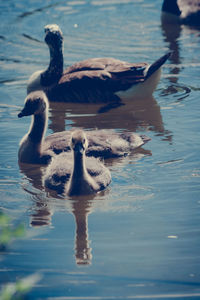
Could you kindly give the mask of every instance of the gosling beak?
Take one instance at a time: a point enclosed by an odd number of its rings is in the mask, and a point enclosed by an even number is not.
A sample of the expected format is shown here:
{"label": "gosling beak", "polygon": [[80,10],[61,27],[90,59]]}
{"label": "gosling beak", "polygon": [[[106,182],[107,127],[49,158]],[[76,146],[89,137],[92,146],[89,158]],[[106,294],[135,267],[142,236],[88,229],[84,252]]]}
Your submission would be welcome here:
{"label": "gosling beak", "polygon": [[18,115],[18,118],[22,118],[24,116],[22,112],[21,111]]}
{"label": "gosling beak", "polygon": [[83,144],[81,143],[77,143],[74,148],[74,151],[77,153],[83,154],[84,150],[85,150]]}
{"label": "gosling beak", "polygon": [[22,118],[22,117],[31,115],[32,113],[29,112],[24,109],[22,109],[22,111],[18,114],[18,118]]}

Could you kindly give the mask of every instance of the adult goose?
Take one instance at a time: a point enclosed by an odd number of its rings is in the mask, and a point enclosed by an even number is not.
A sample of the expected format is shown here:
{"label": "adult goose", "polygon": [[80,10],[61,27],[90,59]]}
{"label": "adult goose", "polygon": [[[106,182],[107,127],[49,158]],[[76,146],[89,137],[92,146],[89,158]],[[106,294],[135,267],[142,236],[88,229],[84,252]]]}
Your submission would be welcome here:
{"label": "adult goose", "polygon": [[[191,25],[200,25],[200,0],[165,0],[163,1],[162,10],[162,18],[166,21],[178,22],[181,23]],[[171,14],[171,19],[170,17]]]}
{"label": "adult goose", "polygon": [[167,53],[151,65],[147,63],[130,63],[112,58],[92,58],[78,62],[67,68],[63,72],[63,35],[58,25],[54,24],[45,26],[45,41],[49,48],[50,56],[50,62],[48,68],[45,70],[35,72],[30,78],[28,82],[27,91],[28,93],[35,90],[41,89],[45,91],[50,101],[99,103],[100,102],[106,103],[109,102],[119,102],[125,99],[130,99],[136,96],[151,96],[159,81],[161,72],[161,67],[169,57],[171,53]]}
{"label": "adult goose", "polygon": [[[37,164],[48,164],[49,160],[55,155],[65,151],[65,152],[70,151],[71,131],[64,131],[52,134],[45,138],[45,134],[48,121],[48,99],[43,91],[34,91],[26,96],[24,107],[18,115],[19,118],[32,115],[32,120],[30,128],[27,134],[21,140],[18,153],[19,162]],[[86,152],[86,156],[92,156],[106,158],[123,156],[143,145],[151,139],[145,136],[140,136],[134,133],[126,132],[122,133],[118,133],[113,130],[91,130],[86,133],[88,141],[88,146]]]}
{"label": "adult goose", "polygon": [[70,144],[72,152],[68,153],[62,153],[54,158],[52,160],[46,171],[46,175],[44,177],[44,182],[45,186],[58,192],[65,195],[74,196],[87,195],[96,193],[103,190],[110,184],[111,180],[111,175],[109,170],[97,158],[91,157],[86,157],[85,154],[88,144],[87,138],[85,133],[81,130],[77,130],[72,133]]}

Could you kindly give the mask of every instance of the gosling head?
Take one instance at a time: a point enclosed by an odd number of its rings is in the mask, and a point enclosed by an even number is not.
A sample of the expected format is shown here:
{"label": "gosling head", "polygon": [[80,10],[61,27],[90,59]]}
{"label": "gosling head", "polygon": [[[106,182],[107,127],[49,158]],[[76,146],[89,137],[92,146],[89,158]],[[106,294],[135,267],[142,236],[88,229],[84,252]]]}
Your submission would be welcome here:
{"label": "gosling head", "polygon": [[83,154],[86,150],[88,146],[88,141],[85,133],[81,130],[77,130],[73,132],[71,138],[71,149],[75,152],[73,153],[78,154],[83,155]]}
{"label": "gosling head", "polygon": [[35,115],[43,113],[46,110],[48,110],[48,100],[44,92],[42,91],[34,91],[36,92],[32,92],[26,97],[24,107],[18,115],[19,118],[21,118],[25,116]]}
{"label": "gosling head", "polygon": [[45,35],[45,41],[48,46],[53,50],[62,50],[63,44],[63,35],[61,30],[58,25],[54,24],[49,24],[44,27]]}

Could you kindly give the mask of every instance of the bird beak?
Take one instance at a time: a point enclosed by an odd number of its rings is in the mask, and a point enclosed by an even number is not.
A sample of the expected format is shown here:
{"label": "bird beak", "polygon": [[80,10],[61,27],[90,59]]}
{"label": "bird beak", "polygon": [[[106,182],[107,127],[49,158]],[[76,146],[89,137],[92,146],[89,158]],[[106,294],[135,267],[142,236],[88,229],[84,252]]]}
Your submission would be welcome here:
{"label": "bird beak", "polygon": [[31,115],[33,113],[31,113],[27,111],[26,110],[25,108],[23,109],[22,110],[18,115],[18,118],[22,118],[22,117]]}
{"label": "bird beak", "polygon": [[22,112],[21,111],[18,115],[18,118],[22,118],[23,116]]}
{"label": "bird beak", "polygon": [[74,151],[78,153],[83,154],[84,150],[84,148],[83,144],[79,143],[75,145]]}

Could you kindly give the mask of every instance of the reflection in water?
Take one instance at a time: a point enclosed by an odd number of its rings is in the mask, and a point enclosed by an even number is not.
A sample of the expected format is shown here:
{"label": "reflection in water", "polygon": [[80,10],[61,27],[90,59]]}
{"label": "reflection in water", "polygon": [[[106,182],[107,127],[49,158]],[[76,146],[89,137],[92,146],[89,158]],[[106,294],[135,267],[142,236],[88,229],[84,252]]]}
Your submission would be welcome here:
{"label": "reflection in water", "polygon": [[43,171],[45,167],[40,165],[34,164],[30,164],[22,163],[18,161],[19,166],[21,173],[25,175],[28,179],[33,187],[37,189],[42,190],[43,186],[42,183],[42,179]]}
{"label": "reflection in water", "polygon": [[[19,163],[20,170],[28,179],[34,189],[23,187],[31,196],[33,204],[31,208],[30,219],[30,225],[34,227],[46,226],[50,226],[53,213],[53,209],[51,203],[44,193],[41,193],[42,185],[42,176],[44,171],[44,167],[33,165],[23,164]],[[91,250],[93,250],[89,247],[88,232],[88,214],[91,213],[92,205],[92,199],[96,196],[82,196],[80,197],[75,197],[71,199],[59,199],[63,202],[64,201],[70,201],[70,212],[72,212],[75,218],[76,227],[75,242],[75,253],[76,263],[79,265],[84,265],[91,264],[92,257]],[[54,198],[59,198],[53,190],[51,195],[54,195]],[[102,192],[101,195],[102,195],[106,192]]]}
{"label": "reflection in water", "polygon": [[[95,195],[75,197],[71,198],[63,198],[58,196],[56,192],[52,190],[48,190],[48,196],[43,192],[42,179],[46,168],[45,166],[31,165],[19,163],[20,171],[24,174],[31,184],[24,188],[31,196],[32,202],[32,206],[30,210],[30,224],[32,227],[49,226],[51,225],[55,205],[60,205],[65,207],[67,206],[66,210],[70,212],[74,215],[76,228],[75,239],[75,247],[74,245],[76,264],[79,265],[86,265],[91,264],[92,260],[92,248],[90,247],[90,243],[88,233],[88,215],[92,212],[92,208],[95,203]],[[142,156],[147,155],[151,155],[151,151],[140,148],[130,156],[135,161],[141,159]],[[105,163],[110,167],[117,163],[122,164],[126,157],[118,159],[114,158],[109,160]],[[109,189],[98,194],[98,198],[106,195],[109,191]]]}
{"label": "reflection in water", "polygon": [[50,226],[51,222],[52,212],[48,204],[47,199],[44,198],[42,193],[41,192],[43,189],[42,180],[43,174],[45,167],[37,165],[26,164],[22,163],[19,162],[20,173],[24,174],[31,184],[31,190],[29,184],[27,189],[25,185],[24,188],[28,193],[32,195],[33,205],[31,215],[30,225],[34,227],[39,226]]}
{"label": "reflection in water", "polygon": [[184,28],[188,28],[188,30],[192,33],[197,32],[200,28],[198,27],[193,27],[185,25],[183,25],[177,22],[171,22],[171,19],[168,18],[166,14],[161,14],[161,24],[164,41],[168,43],[169,47],[169,48],[172,52],[171,56],[169,59],[172,64],[172,67],[170,73],[174,75],[168,77],[169,80],[171,84],[169,85],[167,89],[162,92],[162,95],[165,95],[178,94],[178,99],[176,99],[180,101],[183,99],[188,96],[191,91],[189,87],[186,86],[179,83],[178,82],[178,76],[182,69],[182,61],[180,51],[181,50],[180,45],[180,38]]}
{"label": "reflection in water", "polygon": [[91,199],[89,201],[88,197],[80,197],[72,201],[72,212],[75,218],[76,227],[75,244],[75,254],[76,262],[78,265],[82,265],[91,264],[92,258],[92,253],[91,255],[92,248],[89,247],[88,226],[88,215],[91,211],[92,204]]}
{"label": "reflection in water", "polygon": [[50,102],[50,117],[51,123],[49,127],[53,130],[53,132],[65,130],[66,124],[70,121],[73,127],[77,127],[93,129],[123,129],[128,131],[135,132],[138,130],[146,131],[150,130],[160,134],[165,135],[169,133],[165,130],[159,106],[156,101],[153,97],[147,99],[143,98],[139,99],[134,99],[131,101],[124,102],[124,104],[107,112],[103,113],[98,113],[99,109],[102,109],[101,105],[96,104],[58,103]]}
{"label": "reflection in water", "polygon": [[48,226],[50,226],[53,213],[48,204],[46,200],[47,199],[44,199],[42,195],[40,195],[36,194],[35,196],[34,194],[32,199],[34,202],[34,207],[32,207],[33,213],[31,213],[30,225],[33,227]]}
{"label": "reflection in water", "polygon": [[[53,213],[53,209],[51,203],[44,193],[42,193],[43,188],[42,183],[42,178],[46,168],[45,166],[34,165],[28,164],[19,163],[19,167],[22,174],[24,174],[31,184],[31,188],[29,184],[27,189],[25,186],[24,189],[31,195],[32,201],[32,205],[30,215],[30,225],[34,227],[45,226],[50,226]],[[89,246],[88,233],[88,215],[91,211],[92,203],[92,199],[96,196],[83,196],[81,197],[75,197],[72,199],[59,199],[63,202],[64,201],[70,201],[70,210],[73,214],[75,218],[76,227],[75,242],[75,251],[76,263],[80,265],[83,264],[83,265],[90,264],[92,259],[91,250]],[[57,194],[53,191],[51,191],[53,198],[58,198]],[[101,195],[102,195],[106,192],[102,192]]]}
{"label": "reflection in water", "polygon": [[[177,65],[181,64],[180,51],[179,39],[181,32],[181,24],[177,23],[172,23],[168,22],[166,18],[162,14],[161,18],[162,32],[164,37],[164,41],[168,43],[169,44],[169,48],[172,52],[172,53],[169,59],[172,64],[175,65],[170,72],[175,75],[179,74],[180,70],[180,67]],[[178,79],[178,76],[173,76],[175,77],[170,77],[169,79],[172,83],[176,83]]]}

